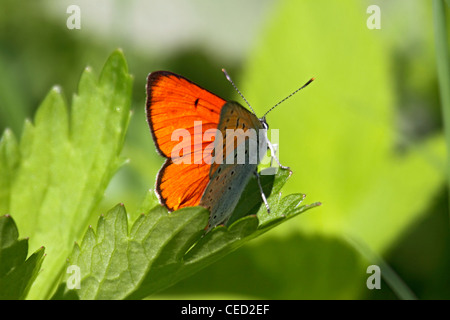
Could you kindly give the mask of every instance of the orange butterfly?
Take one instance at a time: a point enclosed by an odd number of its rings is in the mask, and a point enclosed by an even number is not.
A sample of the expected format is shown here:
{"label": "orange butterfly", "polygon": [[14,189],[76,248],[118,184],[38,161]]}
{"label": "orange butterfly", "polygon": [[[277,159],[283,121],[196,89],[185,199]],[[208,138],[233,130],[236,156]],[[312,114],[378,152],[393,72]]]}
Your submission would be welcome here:
{"label": "orange butterfly", "polygon": [[[265,115],[277,105],[310,83],[313,79],[274,106],[259,120],[254,114],[236,102],[225,100],[179,75],[166,71],[159,71],[150,73],[147,80],[147,91],[146,112],[149,125],[157,150],[166,160],[157,176],[155,191],[159,198],[161,204],[171,211],[190,206],[202,205],[211,211],[208,228],[227,221],[231,215],[242,193],[252,174],[256,174],[259,183],[257,168],[261,154],[265,154],[268,145],[275,156],[272,147],[266,136],[258,134],[268,129]],[[239,155],[237,143],[242,145],[246,159],[242,162],[228,162],[229,157],[236,160]],[[250,161],[251,153],[251,142],[256,143],[258,156],[255,161]],[[239,132],[231,139],[221,139],[231,132]],[[243,98],[247,102],[231,80],[225,70],[223,70],[228,79]],[[263,200],[268,210],[268,205],[260,184],[259,184]],[[256,131],[256,136],[246,135],[251,129]],[[180,141],[180,131],[189,134]],[[204,140],[207,135],[210,140]]]}

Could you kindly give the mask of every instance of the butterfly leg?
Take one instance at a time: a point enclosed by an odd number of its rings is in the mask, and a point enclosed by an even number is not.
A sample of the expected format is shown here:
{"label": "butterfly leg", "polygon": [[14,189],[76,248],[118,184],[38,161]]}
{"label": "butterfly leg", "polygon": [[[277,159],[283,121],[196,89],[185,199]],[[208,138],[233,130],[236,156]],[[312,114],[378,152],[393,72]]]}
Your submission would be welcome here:
{"label": "butterfly leg", "polygon": [[[266,141],[267,145],[271,152],[271,158],[275,159],[279,166],[280,167],[283,169],[290,170],[290,168],[281,164],[279,160],[276,155],[276,151],[274,145],[272,144],[268,138],[267,131],[267,126],[264,131],[265,143]],[[271,160],[272,162],[272,159]]]}
{"label": "butterfly leg", "polygon": [[266,207],[268,213],[270,213],[270,208],[263,190],[260,180],[260,176],[258,172],[256,170],[254,173],[257,179],[258,184],[260,191],[262,199]]}
{"label": "butterfly leg", "polygon": [[[276,154],[278,148],[278,144],[272,144],[274,150],[274,154]],[[271,155],[270,163],[270,167],[272,167],[273,163],[273,159],[274,159]]]}
{"label": "butterfly leg", "polygon": [[274,146],[267,138],[267,143],[269,148],[271,152],[271,156],[278,164],[282,169],[290,170],[290,168],[281,164],[279,160],[276,155],[276,151]]}

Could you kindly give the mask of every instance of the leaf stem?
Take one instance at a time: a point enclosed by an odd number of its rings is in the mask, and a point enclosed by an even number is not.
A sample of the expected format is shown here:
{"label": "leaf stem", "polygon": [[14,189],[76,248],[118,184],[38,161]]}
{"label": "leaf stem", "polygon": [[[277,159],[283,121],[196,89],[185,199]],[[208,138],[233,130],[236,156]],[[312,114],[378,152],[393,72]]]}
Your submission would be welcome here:
{"label": "leaf stem", "polygon": [[349,235],[344,236],[344,237],[348,243],[360,253],[368,262],[378,266],[382,271],[381,275],[385,281],[398,298],[404,300],[418,300],[415,294],[394,270],[390,266],[382,257],[372,250],[368,244],[367,244],[361,239],[356,238]]}
{"label": "leaf stem", "polygon": [[450,186],[450,129],[450,65],[448,49],[448,45],[446,27],[446,10],[444,0],[433,0],[433,8],[435,40],[436,58],[437,73],[440,91],[440,96],[442,112],[447,149],[447,184]]}

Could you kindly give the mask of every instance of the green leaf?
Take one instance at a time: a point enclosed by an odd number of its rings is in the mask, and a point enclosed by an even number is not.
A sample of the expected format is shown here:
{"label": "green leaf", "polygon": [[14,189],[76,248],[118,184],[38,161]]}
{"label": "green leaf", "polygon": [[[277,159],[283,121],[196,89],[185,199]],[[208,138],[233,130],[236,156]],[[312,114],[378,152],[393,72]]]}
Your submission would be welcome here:
{"label": "green leaf", "polygon": [[266,236],[260,237],[192,276],[184,280],[155,296],[156,299],[199,299],[221,299],[225,297],[231,299],[349,299],[355,298],[355,293],[368,289],[364,286],[368,275],[364,272],[369,264],[346,242],[337,237],[316,234],[292,233],[283,237],[274,237],[270,231]]}
{"label": "green leaf", "polygon": [[[128,235],[127,218],[125,209],[122,205],[118,205],[98,220],[96,232],[89,227],[80,245],[76,244],[73,252],[68,261],[68,265],[77,265],[81,271],[81,282],[80,289],[75,292],[80,299],[123,299],[135,291],[142,291],[150,293],[154,289],[149,287],[149,283],[162,281],[159,277],[155,279],[151,275],[158,273],[162,265],[169,267],[182,257],[185,252],[201,234],[208,222],[208,212],[202,208],[188,208],[180,210],[172,214],[167,214],[166,210],[159,206],[150,211],[147,215],[142,215],[136,220]],[[171,281],[170,273],[167,269],[163,273],[165,282]],[[67,289],[63,296],[57,296],[54,298],[63,298],[71,293]]]}
{"label": "green leaf", "polygon": [[33,124],[27,121],[18,147],[9,130],[4,133],[0,147],[0,207],[3,212],[13,215],[21,232],[30,238],[31,247],[45,245],[48,256],[43,270],[30,292],[30,298],[40,299],[50,296],[58,280],[66,259],[73,246],[73,242],[80,238],[102,197],[108,183],[123,161],[119,156],[130,116],[131,86],[132,82],[122,51],[115,51],[108,59],[98,80],[90,68],[86,68],[81,77],[77,94],[73,96],[71,109],[68,108],[59,88],[55,87],[51,90],[38,109]]}
{"label": "green leaf", "polygon": [[[127,215],[124,207],[120,204],[99,219],[96,231],[89,228],[80,245],[76,244],[66,266],[75,265],[81,269],[80,289],[67,289],[65,284],[71,275],[66,275],[54,299],[64,299],[74,297],[81,299],[134,299],[143,298],[164,289],[189,276],[238,248],[251,239],[267,231],[276,225],[316,205],[299,206],[299,202],[304,196],[293,195],[280,199],[278,192],[275,197],[268,197],[274,205],[274,213],[260,224],[256,212],[249,211],[245,216],[237,220],[228,227],[222,226],[217,227],[205,234],[205,228],[208,222],[209,212],[202,207],[191,207],[168,213],[164,207],[157,206],[147,214],[138,217],[128,232]],[[280,188],[290,174],[281,169],[277,176],[273,179],[276,189]],[[275,212],[277,208],[283,208],[284,212]]]}
{"label": "green leaf", "polygon": [[28,239],[18,239],[19,234],[16,224],[10,215],[0,216],[0,299],[24,299],[26,296],[40,269],[44,256],[44,247],[40,248],[27,259],[28,251]]}
{"label": "green leaf", "polygon": [[[227,225],[231,225],[235,221],[251,212],[255,214],[259,209],[264,208],[261,212],[262,216],[266,210],[266,209],[262,202],[260,190],[255,176],[252,176],[248,184],[244,190],[236,207],[233,214],[227,223]],[[290,176],[291,176],[292,172],[288,170],[283,170],[281,169],[277,171],[277,175],[261,175],[260,177],[263,190],[265,195],[277,194]]]}

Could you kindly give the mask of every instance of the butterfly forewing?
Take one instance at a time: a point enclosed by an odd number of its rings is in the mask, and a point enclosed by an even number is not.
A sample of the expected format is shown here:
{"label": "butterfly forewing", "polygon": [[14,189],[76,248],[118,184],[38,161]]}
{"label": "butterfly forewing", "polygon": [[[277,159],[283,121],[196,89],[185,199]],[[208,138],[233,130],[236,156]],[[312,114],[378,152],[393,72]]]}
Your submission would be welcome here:
{"label": "butterfly forewing", "polygon": [[261,143],[259,136],[259,130],[263,128],[258,118],[253,114],[236,102],[230,101],[224,105],[221,112],[219,125],[217,129],[220,133],[216,138],[214,148],[214,160],[211,166],[210,177],[212,178],[215,172],[221,164],[227,163],[232,164],[240,164],[247,163],[258,164],[256,157],[258,143]]}
{"label": "butterfly forewing", "polygon": [[[146,107],[147,118],[158,152],[167,159],[158,174],[156,185],[156,192],[160,199],[161,203],[171,211],[184,207],[198,205],[206,187],[209,182],[210,161],[204,149],[211,143],[198,138],[208,129],[215,130],[219,123],[221,109],[226,101],[207,90],[202,88],[183,77],[167,71],[152,72],[148,77],[147,88],[147,102]],[[183,134],[188,134],[189,139],[184,139]],[[202,161],[194,163],[197,158]],[[206,154],[204,160],[202,154]]]}
{"label": "butterfly forewing", "polygon": [[202,88],[183,77],[167,71],[152,72],[148,77],[147,88],[147,107],[146,109],[148,122],[157,148],[160,153],[167,158],[171,158],[172,149],[180,142],[172,139],[173,131],[181,129],[186,130],[193,135],[195,127],[195,121],[201,121],[203,131],[210,129],[216,129],[219,122],[221,110],[226,101],[205,89]]}

